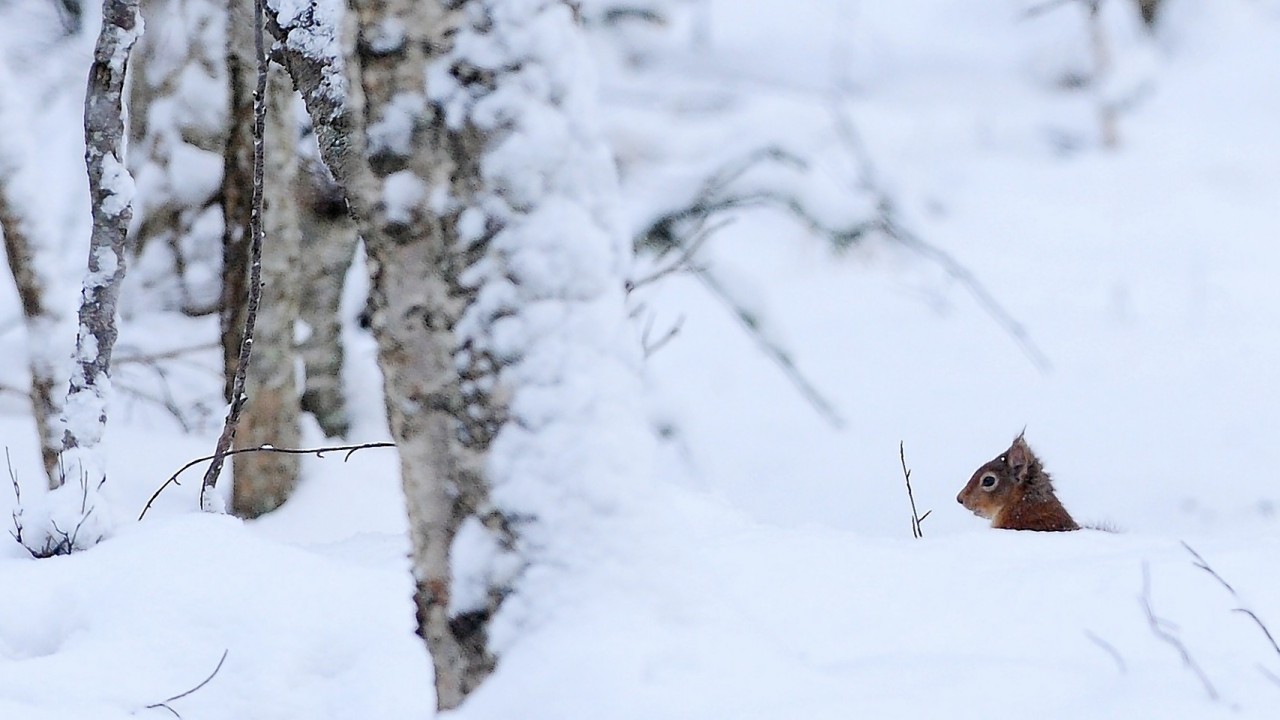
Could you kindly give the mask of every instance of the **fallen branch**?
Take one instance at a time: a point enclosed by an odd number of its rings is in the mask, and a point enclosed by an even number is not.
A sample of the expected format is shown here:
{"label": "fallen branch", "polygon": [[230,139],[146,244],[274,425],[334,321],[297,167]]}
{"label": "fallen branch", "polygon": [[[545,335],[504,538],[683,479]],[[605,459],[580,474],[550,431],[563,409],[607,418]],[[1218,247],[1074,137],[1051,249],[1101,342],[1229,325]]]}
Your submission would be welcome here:
{"label": "fallen branch", "polygon": [[[280,448],[268,445],[228,450],[222,453],[222,457],[232,456],[244,453],[265,452],[302,455],[314,455],[320,459],[330,452],[345,452],[344,463],[358,450],[372,448],[396,448],[395,442],[382,441],[369,443],[311,448]],[[139,515],[138,520],[142,520],[160,494],[171,485],[180,485],[179,476],[189,469],[202,462],[214,460],[218,457],[217,453],[191,460],[180,468],[154,492]]]}

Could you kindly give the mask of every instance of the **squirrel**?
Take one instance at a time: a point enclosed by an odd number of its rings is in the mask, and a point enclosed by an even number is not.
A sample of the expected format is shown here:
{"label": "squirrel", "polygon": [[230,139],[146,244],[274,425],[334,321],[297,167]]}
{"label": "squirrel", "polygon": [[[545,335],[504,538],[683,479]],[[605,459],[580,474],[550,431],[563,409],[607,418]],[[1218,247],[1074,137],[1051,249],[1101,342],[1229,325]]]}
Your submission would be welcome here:
{"label": "squirrel", "polygon": [[979,467],[957,497],[957,501],[975,514],[991,521],[991,528],[1043,531],[1071,531],[1081,529],[1055,495],[1051,479],[1021,433],[1005,452]]}

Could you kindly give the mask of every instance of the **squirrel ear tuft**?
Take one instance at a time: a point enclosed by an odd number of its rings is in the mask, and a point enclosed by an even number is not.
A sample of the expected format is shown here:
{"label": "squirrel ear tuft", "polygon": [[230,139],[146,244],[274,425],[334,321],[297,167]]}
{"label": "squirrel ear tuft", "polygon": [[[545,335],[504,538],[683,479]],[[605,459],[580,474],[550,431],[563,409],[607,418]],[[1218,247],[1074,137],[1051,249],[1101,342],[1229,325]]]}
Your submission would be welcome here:
{"label": "squirrel ear tuft", "polygon": [[1009,467],[1014,470],[1018,479],[1025,479],[1026,472],[1035,457],[1021,433],[1013,442],[1006,453],[1006,462]]}

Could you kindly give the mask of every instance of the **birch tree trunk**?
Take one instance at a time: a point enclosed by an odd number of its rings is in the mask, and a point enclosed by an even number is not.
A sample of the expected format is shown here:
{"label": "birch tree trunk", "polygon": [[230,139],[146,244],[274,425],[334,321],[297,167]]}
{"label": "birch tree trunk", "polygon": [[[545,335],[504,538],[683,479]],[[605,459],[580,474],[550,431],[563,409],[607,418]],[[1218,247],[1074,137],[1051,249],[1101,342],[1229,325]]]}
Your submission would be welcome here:
{"label": "birch tree trunk", "polygon": [[[293,193],[297,172],[297,120],[293,111],[293,93],[286,73],[275,66],[268,73],[264,160],[262,295],[254,336],[254,350],[246,379],[247,402],[236,437],[237,447],[254,447],[267,444],[296,448],[299,441],[299,402],[295,376],[294,324],[299,312],[299,242],[298,209]],[[253,186],[252,138],[236,137],[234,154],[229,146],[224,186],[237,185],[235,202],[228,198],[224,281],[223,338],[227,377],[234,376],[244,324],[248,279],[249,197],[243,193]],[[299,457],[281,453],[245,453],[233,457],[232,511],[240,517],[256,517],[280,507],[298,483]],[[254,0],[229,0],[229,75],[232,79],[232,117],[253,116],[253,93],[250,78],[256,78],[257,64],[253,51]]]}
{"label": "birch tree trunk", "polygon": [[120,288],[126,271],[125,244],[129,223],[132,217],[133,182],[125,164],[122,100],[128,56],[142,29],[137,0],[103,0],[103,22],[89,75],[85,106],[86,164],[88,172],[93,220],[88,261],[78,316],[80,328],[76,344],[76,366],[72,375],[66,406],[67,426],[63,441],[63,466],[66,471],[87,478],[91,487],[100,484],[106,477],[98,446],[105,428],[111,354],[118,334],[116,314]]}
{"label": "birch tree trunk", "polygon": [[418,626],[433,659],[438,707],[455,708],[492,672],[498,659],[489,642],[491,625],[530,565],[559,566],[581,549],[581,530],[595,514],[614,508],[643,463],[644,425],[636,398],[639,349],[627,328],[623,286],[631,253],[615,219],[616,177],[593,118],[588,54],[569,3],[554,0],[466,0],[462,1],[352,0],[358,31],[345,83],[331,40],[337,21],[323,14],[324,2],[273,14],[272,28],[312,117],[324,158],[345,189],[367,247],[372,277],[373,318],[389,420],[398,447],[410,526]]}
{"label": "birch tree trunk", "polygon": [[60,485],[42,499],[43,506],[36,523],[26,522],[21,540],[37,556],[66,554],[92,546],[110,532],[112,520],[99,492],[106,481],[106,464],[101,442],[106,427],[108,402],[111,396],[110,363],[117,334],[116,310],[125,270],[125,243],[132,212],[133,182],[125,164],[122,98],[129,54],[142,29],[137,0],[104,0],[102,25],[88,79],[85,103],[85,155],[93,217],[88,259],[88,271],[83,282],[74,365],[64,409],[65,425],[62,451],[59,458]]}

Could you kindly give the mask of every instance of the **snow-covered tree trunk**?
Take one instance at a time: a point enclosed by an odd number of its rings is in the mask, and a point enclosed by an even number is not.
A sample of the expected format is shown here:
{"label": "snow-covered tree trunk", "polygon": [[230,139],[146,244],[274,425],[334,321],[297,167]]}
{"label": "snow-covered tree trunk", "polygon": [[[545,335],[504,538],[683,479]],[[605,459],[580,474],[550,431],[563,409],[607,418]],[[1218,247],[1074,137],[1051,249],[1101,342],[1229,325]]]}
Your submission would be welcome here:
{"label": "snow-covered tree trunk", "polygon": [[62,427],[59,421],[60,407],[55,389],[66,377],[62,361],[67,348],[57,345],[58,330],[65,322],[56,303],[48,302],[51,280],[45,268],[56,250],[56,239],[45,218],[31,213],[29,208],[36,207],[35,189],[23,183],[19,175],[21,168],[29,161],[27,136],[20,118],[13,116],[18,99],[7,97],[14,85],[7,68],[0,61],[0,231],[3,235],[5,252],[18,294],[27,332],[28,362],[31,379],[29,394],[40,445],[42,461],[51,489],[58,484],[57,458],[62,446]]}
{"label": "snow-covered tree trunk", "polygon": [[616,183],[611,159],[596,127],[588,55],[570,4],[556,0],[472,0],[448,3],[405,0],[354,0],[359,29],[350,87],[343,83],[324,2],[307,9],[275,0],[275,31],[312,116],[326,161],[347,190],[368,250],[375,312],[373,318],[392,432],[397,442],[410,522],[419,629],[434,661],[438,707],[454,708],[492,672],[500,654],[490,635],[530,565],[566,567],[590,543],[584,534],[596,515],[615,512],[643,469],[647,434],[637,400],[638,347],[627,326],[623,287],[631,253],[615,219]]}
{"label": "snow-covered tree trunk", "polygon": [[[291,85],[285,72],[276,66],[269,71],[266,100],[268,105],[264,138],[262,293],[254,336],[253,356],[245,379],[248,399],[236,435],[236,446],[253,447],[268,444],[294,448],[299,442],[299,401],[294,367],[296,358],[294,328],[299,306],[299,233],[297,204],[293,194],[297,168],[297,126]],[[251,120],[242,128],[233,120],[233,139],[228,145],[224,192],[228,193],[224,277],[223,337],[226,374],[230,382],[238,363],[247,305],[251,208],[249,191],[253,186]],[[256,517],[282,505],[298,482],[299,457],[280,453],[248,453],[235,456],[232,510],[241,517]],[[257,65],[254,48],[255,17],[254,0],[228,0],[228,57],[233,119],[252,117]]]}
{"label": "snow-covered tree trunk", "polygon": [[345,278],[352,263],[358,240],[357,230],[348,212],[343,190],[335,181],[313,149],[311,157],[305,156],[296,184],[303,249],[301,254],[302,292],[307,301],[300,306],[300,317],[308,329],[298,349],[304,361],[305,383],[301,401],[302,409],[313,415],[327,437],[344,437],[348,431],[349,421],[343,383],[344,351],[341,334],[342,328],[341,301]]}
{"label": "snow-covered tree trunk", "polygon": [[88,271],[83,282],[74,365],[64,409],[65,430],[59,464],[63,484],[47,496],[47,527],[28,527],[24,543],[37,554],[63,554],[87,547],[101,539],[110,528],[108,508],[101,507],[98,492],[106,480],[106,464],[101,444],[107,418],[107,405],[111,393],[110,372],[111,356],[118,333],[116,315],[120,289],[125,273],[125,244],[132,213],[134,184],[125,164],[125,134],[122,103],[125,77],[130,51],[143,30],[137,0],[104,0],[102,25],[88,79],[85,103],[85,152],[93,220],[89,246]]}

